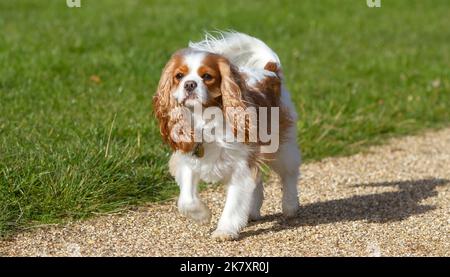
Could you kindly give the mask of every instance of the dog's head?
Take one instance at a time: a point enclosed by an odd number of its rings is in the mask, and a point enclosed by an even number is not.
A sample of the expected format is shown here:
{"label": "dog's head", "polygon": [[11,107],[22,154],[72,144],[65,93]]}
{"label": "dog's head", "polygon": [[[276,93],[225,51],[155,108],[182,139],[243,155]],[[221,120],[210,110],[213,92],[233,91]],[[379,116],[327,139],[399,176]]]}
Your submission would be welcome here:
{"label": "dog's head", "polygon": [[163,70],[156,93],[153,99],[154,111],[159,121],[161,134],[174,148],[178,148],[176,144],[171,143],[170,132],[170,112],[177,107],[183,107],[192,108],[197,105],[204,107],[208,107],[215,106],[220,108],[225,112],[230,108],[246,108],[242,96],[242,91],[244,83],[240,74],[236,68],[223,56],[207,52],[190,49],[184,49],[175,53],[170,59]]}
{"label": "dog's head", "polygon": [[[164,105],[169,104],[172,106],[179,105],[188,107],[192,107],[198,104],[205,106],[223,106],[231,105],[241,100],[241,78],[238,72],[230,63],[226,58],[216,54],[188,49],[184,49],[175,53],[170,59],[163,70],[162,74],[155,97],[155,105]],[[155,106],[156,109],[161,107]]]}

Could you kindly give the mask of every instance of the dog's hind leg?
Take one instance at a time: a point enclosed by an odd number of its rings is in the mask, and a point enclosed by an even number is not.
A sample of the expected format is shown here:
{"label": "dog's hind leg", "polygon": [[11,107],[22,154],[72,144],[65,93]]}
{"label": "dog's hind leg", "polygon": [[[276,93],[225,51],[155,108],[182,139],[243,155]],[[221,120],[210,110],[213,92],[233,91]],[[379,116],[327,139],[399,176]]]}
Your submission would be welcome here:
{"label": "dog's hind leg", "polygon": [[[284,217],[292,217],[296,216],[299,209],[298,189],[297,186],[300,173],[300,168],[301,158],[299,149],[296,143],[295,136],[290,136],[287,141],[281,144],[275,159],[271,162],[270,166],[280,177],[282,185],[282,209]],[[295,135],[295,129],[289,131]],[[289,128],[295,128],[294,126]]]}
{"label": "dog's hind leg", "polygon": [[260,219],[261,215],[260,210],[263,203],[264,195],[264,190],[262,176],[260,169],[256,167],[252,169],[252,175],[255,181],[256,185],[256,186],[253,192],[250,210],[249,219],[255,221]]}

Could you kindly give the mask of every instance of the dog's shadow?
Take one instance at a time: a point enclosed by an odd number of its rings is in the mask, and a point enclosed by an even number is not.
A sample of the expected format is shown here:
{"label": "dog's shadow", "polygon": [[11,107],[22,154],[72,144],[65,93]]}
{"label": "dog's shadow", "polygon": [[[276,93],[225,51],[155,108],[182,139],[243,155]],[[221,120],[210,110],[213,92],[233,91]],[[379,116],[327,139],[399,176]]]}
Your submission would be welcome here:
{"label": "dog's shadow", "polygon": [[354,187],[382,187],[393,186],[399,190],[392,192],[385,192],[376,194],[360,195],[342,199],[313,203],[301,206],[297,217],[290,219],[284,219],[280,213],[265,216],[260,220],[250,223],[250,225],[256,225],[263,222],[274,222],[273,226],[269,228],[263,228],[255,230],[245,231],[241,233],[241,238],[252,236],[269,232],[274,232],[306,226],[313,226],[324,224],[340,222],[364,220],[373,223],[383,223],[403,220],[413,215],[422,214],[435,209],[435,206],[427,205],[421,205],[420,201],[437,195],[436,187],[447,185],[450,181],[446,179],[429,178],[427,179],[404,181],[360,184],[354,185]]}

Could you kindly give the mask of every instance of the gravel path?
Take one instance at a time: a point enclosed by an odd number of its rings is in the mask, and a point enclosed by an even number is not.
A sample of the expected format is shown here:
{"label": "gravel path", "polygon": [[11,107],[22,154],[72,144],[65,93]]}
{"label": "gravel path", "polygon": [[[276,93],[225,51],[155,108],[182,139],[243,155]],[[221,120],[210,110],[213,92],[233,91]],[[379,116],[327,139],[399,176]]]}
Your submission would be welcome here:
{"label": "gravel path", "polygon": [[161,204],[154,204],[121,214],[103,216],[81,222],[76,222],[60,227],[46,227],[19,234],[8,241],[0,241],[0,255],[41,256],[187,256],[315,256],[322,255],[341,256],[345,255],[356,256],[435,256],[439,255],[450,256],[450,128],[435,132],[429,132],[420,136],[392,140],[388,145],[371,148],[364,153],[342,158],[332,158],[302,166],[301,195],[301,211],[298,218],[286,221],[281,218],[280,190],[275,179],[266,185],[265,195],[266,199],[262,209],[263,219],[246,227],[238,241],[219,243],[210,239],[210,233],[214,228],[224,201],[224,191],[222,187],[208,190],[201,195],[212,209],[213,220],[210,226],[198,226],[178,215],[174,200]]}

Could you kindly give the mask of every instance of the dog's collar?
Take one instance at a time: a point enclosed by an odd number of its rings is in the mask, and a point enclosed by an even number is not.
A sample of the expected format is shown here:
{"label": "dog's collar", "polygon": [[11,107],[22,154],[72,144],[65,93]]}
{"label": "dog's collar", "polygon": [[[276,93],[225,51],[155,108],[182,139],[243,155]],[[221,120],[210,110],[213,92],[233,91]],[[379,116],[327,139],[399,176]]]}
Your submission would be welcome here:
{"label": "dog's collar", "polygon": [[204,147],[202,143],[196,143],[193,150],[192,155],[197,156],[195,157],[202,158],[204,155]]}

